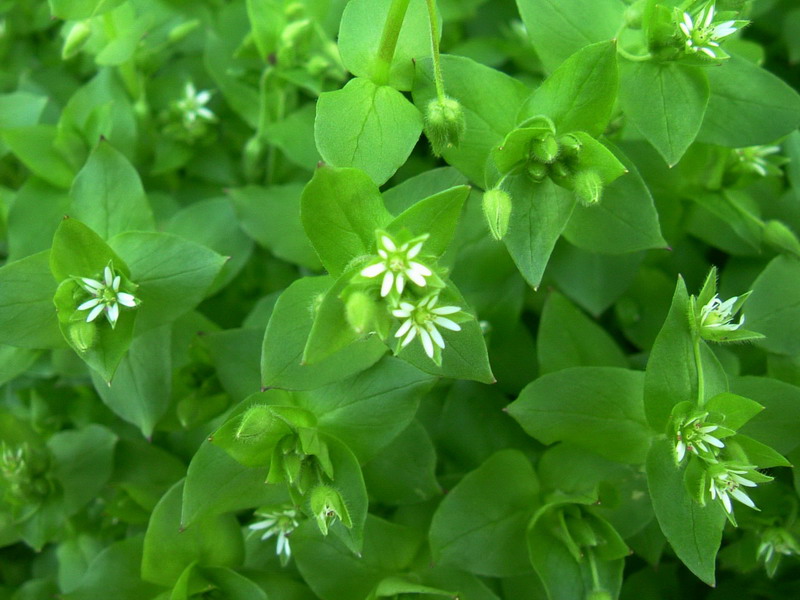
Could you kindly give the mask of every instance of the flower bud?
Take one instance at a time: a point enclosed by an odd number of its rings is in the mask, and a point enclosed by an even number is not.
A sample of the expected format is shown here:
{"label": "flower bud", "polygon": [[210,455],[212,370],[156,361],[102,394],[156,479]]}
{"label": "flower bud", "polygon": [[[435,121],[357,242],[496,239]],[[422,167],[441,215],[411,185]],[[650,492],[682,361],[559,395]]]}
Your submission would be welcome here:
{"label": "flower bud", "polygon": [[94,344],[97,338],[97,325],[93,322],[86,322],[84,319],[68,324],[68,334],[71,342],[75,349],[82,353],[88,351]]}
{"label": "flower bud", "polygon": [[603,190],[603,183],[601,178],[597,172],[591,169],[579,171],[575,174],[573,179],[574,191],[580,201],[586,206],[591,206],[600,202]]}
{"label": "flower bud", "polygon": [[377,306],[373,299],[367,294],[363,292],[358,291],[350,294],[346,301],[345,308],[346,317],[348,322],[355,332],[361,335],[369,332],[373,330],[375,321],[377,317]]}
{"label": "flower bud", "polygon": [[559,154],[559,145],[555,137],[552,133],[547,133],[542,138],[532,140],[531,145],[531,155],[538,161],[547,164],[551,164],[555,161]]}
{"label": "flower bud", "polygon": [[287,423],[277,417],[271,407],[263,404],[255,404],[242,414],[240,423],[235,432],[235,438],[239,441],[247,443],[261,443],[273,439],[273,443],[285,435],[291,433],[291,429]]}
{"label": "flower bud", "polygon": [[638,0],[627,7],[624,13],[624,21],[628,28],[633,29],[640,29],[642,26],[642,21],[645,9],[647,4],[647,0]]}
{"label": "flower bud", "polygon": [[563,157],[570,158],[575,158],[579,155],[583,145],[577,137],[571,134],[566,134],[558,138],[558,142],[560,146],[560,153]]}
{"label": "flower bud", "polygon": [[91,33],[91,28],[87,20],[75,22],[66,37],[61,55],[63,60],[68,60],[77,54],[86,43]]}
{"label": "flower bud", "polygon": [[530,177],[534,182],[539,183],[543,181],[548,175],[550,171],[550,166],[546,164],[538,162],[530,162],[527,166],[527,172]]}
{"label": "flower bud", "polygon": [[344,526],[348,528],[352,528],[352,522],[347,508],[343,499],[337,490],[327,485],[319,485],[311,492],[310,503],[311,510],[323,535],[327,535],[329,527],[337,518],[341,521]]}
{"label": "flower bud", "polygon": [[508,229],[512,208],[512,203],[510,195],[506,192],[500,189],[490,189],[483,195],[482,204],[483,212],[487,222],[490,231],[494,239],[500,241],[506,234]]}
{"label": "flower bud", "polygon": [[262,161],[265,148],[264,144],[257,134],[248,140],[245,146],[243,154],[243,168],[246,180],[252,183],[258,179],[262,168]]}
{"label": "flower bud", "polygon": [[460,103],[453,98],[445,97],[441,99],[435,98],[429,102],[425,114],[425,132],[430,142],[435,155],[439,156],[448,148],[457,147],[466,130],[465,118]]}

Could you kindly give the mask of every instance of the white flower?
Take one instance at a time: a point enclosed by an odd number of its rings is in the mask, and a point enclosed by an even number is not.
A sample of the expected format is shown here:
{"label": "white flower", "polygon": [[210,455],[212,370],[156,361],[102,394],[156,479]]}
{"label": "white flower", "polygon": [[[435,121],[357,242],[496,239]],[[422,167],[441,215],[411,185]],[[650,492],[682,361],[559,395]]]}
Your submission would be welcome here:
{"label": "white flower", "polygon": [[402,294],[407,279],[420,287],[426,287],[426,277],[432,276],[432,271],[427,267],[414,259],[419,255],[427,235],[416,238],[399,246],[395,242],[388,234],[383,233],[378,236],[378,250],[379,260],[361,270],[360,274],[365,277],[373,278],[384,273],[381,288],[381,297],[388,296],[394,286],[398,294]]}
{"label": "white flower", "polygon": [[703,328],[721,331],[733,331],[738,329],[743,325],[745,320],[743,314],[738,323],[732,323],[735,312],[734,307],[739,297],[735,296],[723,302],[716,294],[706,305],[701,308],[700,315],[700,327]]}
{"label": "white flower", "polygon": [[256,515],[264,518],[247,526],[252,532],[264,530],[260,540],[266,540],[277,535],[276,553],[281,559],[281,563],[285,565],[291,556],[291,551],[289,541],[289,536],[299,525],[297,509],[292,508],[282,508],[277,510],[265,512],[256,512]]}
{"label": "white flower", "polygon": [[757,487],[756,483],[744,477],[748,473],[748,469],[735,468],[728,466],[716,471],[716,473],[710,473],[710,478],[709,489],[712,499],[719,499],[728,513],[732,515],[732,508],[731,497],[748,506],[755,509],[756,507],[754,503],[740,487]]}
{"label": "white flower", "polygon": [[703,420],[709,413],[705,413],[695,415],[682,424],[677,433],[675,449],[677,462],[681,463],[686,455],[687,450],[697,455],[701,453],[707,454],[712,450],[707,446],[712,446],[716,448],[721,449],[725,447],[724,442],[710,434],[720,428],[716,425],[706,424]]}
{"label": "white flower", "polygon": [[757,146],[735,149],[734,151],[735,155],[743,169],[754,172],[761,176],[767,176],[769,164],[766,159],[768,156],[776,154],[780,152],[782,148],[774,146]]}
{"label": "white flower", "polygon": [[461,308],[457,306],[443,306],[437,307],[438,295],[433,295],[421,300],[416,306],[408,302],[400,302],[399,307],[391,312],[394,317],[405,320],[395,334],[398,339],[405,336],[401,343],[401,347],[406,347],[415,337],[419,336],[425,352],[429,358],[434,359],[434,344],[441,349],[445,349],[445,341],[436,326],[453,331],[461,331],[461,326],[445,316],[461,312]]}
{"label": "white flower", "polygon": [[683,19],[679,26],[680,30],[686,38],[685,43],[687,51],[694,53],[703,53],[712,58],[718,58],[714,48],[720,47],[720,40],[736,32],[739,28],[739,24],[732,20],[716,24],[713,24],[715,8],[715,4],[711,1],[703,7],[694,19],[689,12],[683,12]]}
{"label": "white flower", "polygon": [[90,322],[94,320],[103,312],[113,329],[119,317],[119,304],[131,308],[138,306],[139,302],[132,294],[119,291],[122,277],[114,274],[111,264],[104,268],[102,281],[84,277],[76,278],[80,285],[93,297],[79,305],[77,310],[82,311],[86,310],[90,311],[85,322]]}
{"label": "white flower", "polygon": [[190,82],[186,84],[184,98],[176,102],[176,106],[181,113],[187,126],[191,126],[198,121],[216,122],[216,117],[212,111],[205,106],[211,98],[211,92],[205,90],[197,92],[193,84]]}

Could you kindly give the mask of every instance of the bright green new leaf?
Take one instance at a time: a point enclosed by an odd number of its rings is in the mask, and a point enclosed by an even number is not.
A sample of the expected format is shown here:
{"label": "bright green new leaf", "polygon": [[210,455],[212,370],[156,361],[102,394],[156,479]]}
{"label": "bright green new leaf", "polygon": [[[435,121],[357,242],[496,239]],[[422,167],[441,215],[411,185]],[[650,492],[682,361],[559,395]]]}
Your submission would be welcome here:
{"label": "bright green new leaf", "polygon": [[745,307],[747,328],[765,334],[765,338],[757,341],[756,344],[772,352],[789,355],[797,355],[800,351],[800,262],[790,257],[778,256],[770,262],[753,283],[753,293]]}
{"label": "bright green new leaf", "polygon": [[315,171],[314,178],[306,185],[301,198],[300,216],[305,230],[323,264],[331,275],[338,276],[354,258],[371,253],[376,243],[375,231],[384,227],[391,219],[391,215],[386,211],[378,188],[363,171],[357,169],[322,167]]}
{"label": "bright green new leaf", "polygon": [[407,159],[417,142],[422,130],[422,118],[418,110],[397,90],[386,85],[378,86],[366,79],[354,78],[341,90],[323,93],[318,100],[315,127],[315,137],[320,154],[325,162],[335,167],[354,167],[364,170],[378,186],[385,183]]}
{"label": "bright green new leaf", "polygon": [[430,541],[434,559],[444,565],[449,565],[484,576],[505,577],[527,573],[531,568],[526,555],[525,526],[536,508],[539,483],[527,457],[517,450],[505,450],[495,454],[476,470],[468,474],[445,496],[434,515],[430,531]]}
{"label": "bright green new leaf", "polygon": [[111,263],[115,272],[120,272],[130,278],[128,266],[102,238],[92,229],[78,220],[66,217],[60,224],[54,236],[50,256],[50,265],[53,277],[60,283],[72,277],[85,277],[100,280],[106,266]]}
{"label": "bright green new leaf", "polygon": [[604,41],[581,49],[564,62],[534,92],[521,108],[518,118],[519,123],[538,115],[544,115],[553,120],[559,133],[582,131],[596,137],[603,133],[612,115],[617,95],[619,79],[617,67],[616,44],[610,41]]}
{"label": "bright green new leaf", "polygon": [[709,100],[709,86],[707,72],[699,67],[673,63],[637,62],[622,60],[620,64],[620,102],[625,113],[633,124],[656,149],[670,167],[676,165],[698,135]]}
{"label": "bright green new leaf", "polygon": [[540,377],[524,389],[517,400],[507,407],[509,412],[531,436],[546,444],[562,441],[570,442],[613,460],[637,464],[643,462],[651,439],[645,419],[642,404],[643,378],[641,372],[609,367],[573,367]]}

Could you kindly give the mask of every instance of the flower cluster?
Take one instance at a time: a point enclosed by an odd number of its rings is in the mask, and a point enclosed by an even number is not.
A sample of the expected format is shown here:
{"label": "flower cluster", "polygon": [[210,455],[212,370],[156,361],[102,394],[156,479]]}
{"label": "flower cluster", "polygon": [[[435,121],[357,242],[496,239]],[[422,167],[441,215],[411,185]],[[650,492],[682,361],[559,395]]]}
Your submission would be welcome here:
{"label": "flower cluster", "polygon": [[719,53],[720,41],[738,31],[744,22],[729,20],[718,23],[714,23],[715,11],[715,2],[707,2],[694,16],[688,12],[684,12],[678,27],[684,39],[685,48],[688,53],[695,54],[702,53],[713,59],[720,58]]}
{"label": "flower cluster", "polygon": [[286,565],[291,556],[291,550],[289,542],[289,535],[299,526],[298,511],[294,507],[287,505],[281,507],[256,511],[255,515],[262,519],[247,526],[252,532],[263,531],[260,539],[265,540],[277,535],[276,553],[280,558],[281,564]]}
{"label": "flower cluster", "polygon": [[121,276],[114,271],[113,266],[110,262],[104,269],[102,279],[96,279],[81,277],[76,279],[83,289],[90,294],[91,298],[78,305],[77,311],[89,311],[85,322],[93,322],[102,312],[113,329],[116,325],[120,312],[120,305],[129,308],[136,308],[140,302],[136,297],[129,293],[120,290],[121,282]]}
{"label": "flower cluster", "polygon": [[692,416],[681,423],[677,428],[675,449],[677,462],[681,463],[686,455],[687,451],[698,456],[712,454],[711,447],[722,449],[725,445],[723,441],[711,434],[719,429],[718,425],[710,424],[703,421],[709,414],[704,412]]}
{"label": "flower cluster", "polygon": [[[390,315],[403,321],[393,336],[402,339],[399,348],[406,348],[415,338],[419,339],[427,356],[438,363],[440,359],[440,352],[446,345],[439,327],[455,332],[462,330],[459,324],[447,317],[462,312],[462,307],[439,304],[442,284],[431,268],[425,265],[420,258],[424,243],[428,239],[428,234],[400,243],[386,232],[377,231],[377,257],[359,272],[361,276],[368,279],[375,279],[381,276],[380,297],[387,299]],[[429,291],[426,295],[418,297],[419,292]],[[413,283],[413,291],[409,289],[408,282]]]}

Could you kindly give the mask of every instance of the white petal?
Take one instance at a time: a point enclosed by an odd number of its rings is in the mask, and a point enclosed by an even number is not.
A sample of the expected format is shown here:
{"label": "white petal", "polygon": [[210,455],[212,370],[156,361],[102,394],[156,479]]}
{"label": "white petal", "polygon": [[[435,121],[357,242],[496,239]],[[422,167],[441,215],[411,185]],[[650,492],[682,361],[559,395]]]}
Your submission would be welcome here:
{"label": "white petal", "polygon": [[103,313],[104,306],[103,304],[99,304],[94,307],[87,317],[86,322],[90,322],[94,320],[102,311]]}
{"label": "white petal", "polygon": [[708,56],[712,58],[716,58],[716,54],[715,53],[712,49],[705,47],[701,47],[700,46],[699,51],[704,53],[708,55]]}
{"label": "white petal", "polygon": [[112,286],[113,280],[113,274],[109,266],[104,267],[104,277],[105,285],[109,287]]}
{"label": "white petal", "polygon": [[248,528],[255,531],[256,530],[266,529],[275,525],[276,521],[275,519],[268,519],[255,523],[249,525]]}
{"label": "white petal", "polygon": [[409,279],[413,282],[420,287],[426,287],[426,281],[424,277],[418,272],[412,269],[407,269],[405,272]]}
{"label": "white petal", "polygon": [[424,276],[427,277],[432,275],[432,271],[429,268],[422,264],[414,261],[409,262],[410,268]]}
{"label": "white petal", "polygon": [[706,442],[718,448],[724,448],[725,446],[724,442],[712,436],[708,435],[704,435],[701,439]]}
{"label": "white petal", "polygon": [[392,286],[394,282],[394,276],[391,271],[387,271],[383,279],[380,293],[381,297],[386,297],[390,293]]}
{"label": "white petal", "polygon": [[397,273],[395,276],[395,286],[398,294],[402,294],[405,284],[405,276],[401,273]]}
{"label": "white petal", "polygon": [[[689,13],[685,12],[684,11],[683,20],[683,25],[690,31],[694,29],[694,25],[691,17]],[[686,35],[690,37],[690,33],[686,33],[688,34]]]}
{"label": "white petal", "polygon": [[413,323],[410,319],[402,323],[402,324],[396,333],[394,337],[398,338],[404,336],[409,330]]}
{"label": "white petal", "polygon": [[735,474],[733,474],[732,479],[740,485],[747,487],[757,487],[757,483],[751,481]]}
{"label": "white petal", "polygon": [[[410,318],[411,314],[411,310],[396,309],[392,311],[392,315],[398,318],[402,319],[406,319]],[[412,309],[413,311],[413,306]]]}
{"label": "white petal", "polygon": [[729,514],[732,513],[732,505],[729,497],[726,493],[721,491],[719,495],[721,499],[726,510]]}
{"label": "white petal", "polygon": [[94,298],[85,302],[78,306],[77,310],[87,310],[96,306],[101,302],[99,298]]}
{"label": "white petal", "polygon": [[208,121],[214,121],[216,117],[212,111],[204,107],[200,107],[197,111],[197,115]]}
{"label": "white petal", "polygon": [[712,499],[715,499],[717,495],[717,488],[715,483],[713,479],[712,479],[709,487],[710,493]]}
{"label": "white petal", "polygon": [[686,444],[681,440],[679,440],[676,445],[676,456],[678,464],[682,461],[685,456],[686,448]]}
{"label": "white petal", "polygon": [[713,20],[715,8],[715,4],[711,4],[708,8],[706,13],[705,18],[703,25],[705,28],[709,27]]}
{"label": "white petal", "polygon": [[398,249],[395,244],[389,237],[384,235],[385,236],[381,236],[380,241],[384,248],[390,252],[394,252]]}
{"label": "white petal", "polygon": [[432,323],[427,323],[427,330],[431,337],[434,343],[441,348],[445,348],[445,342],[443,338],[440,333]]}
{"label": "white petal", "polygon": [[460,331],[461,329],[460,325],[451,320],[444,317],[437,317],[432,320],[436,324],[452,331]]}
{"label": "white petal", "polygon": [[136,299],[133,295],[123,292],[119,292],[117,295],[117,301],[121,304],[128,307],[136,307]]}
{"label": "white petal", "polygon": [[412,259],[416,257],[420,252],[423,246],[423,242],[419,242],[412,247],[406,254],[407,259]]}
{"label": "white petal", "polygon": [[434,350],[430,334],[424,329],[420,329],[419,333],[425,353],[427,354],[429,358],[434,358]]}
{"label": "white petal", "polygon": [[96,280],[88,278],[81,278],[81,280],[85,285],[85,287],[91,289],[89,290],[95,291],[100,290],[104,285],[100,282]]}
{"label": "white petal", "polygon": [[117,275],[118,276],[115,276],[113,280],[112,287],[115,292],[119,290],[121,280],[121,276]]}
{"label": "white petal", "polygon": [[363,277],[371,278],[375,277],[387,270],[386,263],[380,262],[371,265],[363,269],[360,273]]}
{"label": "white petal", "polygon": [[112,328],[115,327],[117,321],[119,316],[119,308],[117,303],[114,303],[107,306],[106,314],[108,319],[112,326]]}
{"label": "white petal", "polygon": [[211,93],[207,90],[202,91],[197,93],[195,99],[200,105],[205,104],[209,101],[211,97]]}
{"label": "white petal", "polygon": [[740,502],[752,508],[755,508],[755,504],[749,496],[741,490],[734,488],[730,492],[733,497]]}
{"label": "white petal", "polygon": [[456,306],[441,306],[443,307],[438,307],[431,310],[431,312],[437,315],[443,315],[454,314],[461,311],[461,308]]}
{"label": "white petal", "polygon": [[409,332],[405,339],[401,342],[401,347],[405,347],[413,340],[417,333],[418,329],[417,327],[412,327]]}
{"label": "white petal", "polygon": [[691,38],[691,32],[689,28],[683,23],[680,23],[679,26],[681,30],[687,38]]}

